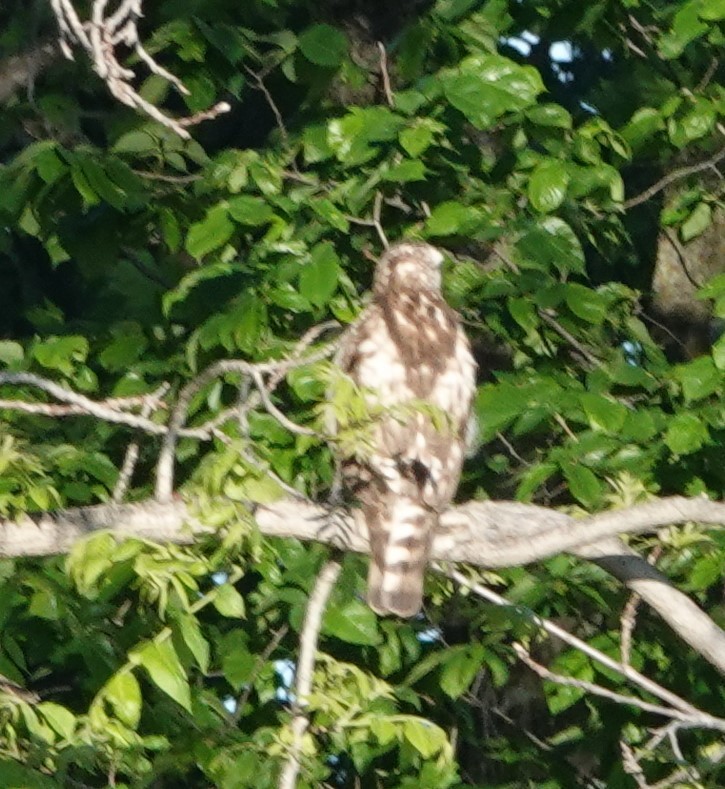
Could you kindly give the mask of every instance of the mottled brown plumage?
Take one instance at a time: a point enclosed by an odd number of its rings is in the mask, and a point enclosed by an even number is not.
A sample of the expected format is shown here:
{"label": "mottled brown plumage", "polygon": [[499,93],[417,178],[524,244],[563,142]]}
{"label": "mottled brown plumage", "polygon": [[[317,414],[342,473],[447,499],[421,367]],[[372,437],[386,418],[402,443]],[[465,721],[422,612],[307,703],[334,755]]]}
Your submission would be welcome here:
{"label": "mottled brown plumage", "polygon": [[349,492],[360,504],[370,537],[372,554],[368,580],[368,602],[376,612],[412,616],[422,606],[423,578],[431,541],[441,512],[447,508],[457,489],[464,454],[465,438],[475,386],[475,364],[457,313],[443,299],[440,288],[441,253],[430,245],[404,242],[387,249],[376,266],[372,301],[343,339],[336,363],[365,391],[369,406],[384,406],[373,428],[373,450],[362,457],[342,457],[343,481]]}

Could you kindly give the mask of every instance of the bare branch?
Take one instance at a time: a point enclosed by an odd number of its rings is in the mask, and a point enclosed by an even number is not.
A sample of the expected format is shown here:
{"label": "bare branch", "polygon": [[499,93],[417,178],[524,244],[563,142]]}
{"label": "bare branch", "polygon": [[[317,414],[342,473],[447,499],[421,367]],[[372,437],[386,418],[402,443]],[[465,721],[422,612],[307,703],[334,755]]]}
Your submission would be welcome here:
{"label": "bare branch", "polygon": [[243,66],[245,71],[253,81],[255,88],[260,91],[263,95],[274,116],[276,124],[285,145],[289,145],[289,135],[281,113],[274,99],[265,84],[263,76],[257,73],[247,66]]}
{"label": "bare branch", "polygon": [[698,163],[688,166],[676,169],[666,175],[654,184],[639,194],[623,202],[623,209],[628,210],[647,201],[671,184],[697,173],[713,168],[718,163],[725,157],[725,147],[723,147],[712,156]]}
{"label": "bare branch", "polygon": [[267,411],[273,416],[287,429],[294,434],[312,436],[316,435],[315,431],[297,424],[293,422],[282,413],[271,401],[267,387],[260,373],[256,370],[252,370],[251,375],[264,406]]}
{"label": "bare branch", "polygon": [[[631,655],[632,639],[637,617],[637,612],[642,598],[635,592],[630,597],[624,607],[620,620],[621,625],[620,630],[620,654],[621,662],[625,664],[629,663]],[[652,566],[654,566],[661,552],[661,547],[657,545],[647,558],[648,563]]]}
{"label": "bare branch", "polygon": [[[671,718],[680,722],[684,722],[693,727],[708,729],[725,732],[725,719],[720,719],[703,712],[687,713],[680,710],[651,703],[632,696],[628,696],[610,690],[598,684],[554,673],[533,659],[527,650],[519,643],[514,643],[513,648],[519,658],[540,677],[560,685],[578,688],[590,694],[605,698],[617,703],[636,707],[644,711]],[[682,704],[688,704],[683,699]]]}
{"label": "bare branch", "polygon": [[379,62],[383,85],[384,94],[388,104],[391,108],[395,105],[387,64],[387,54],[384,43],[378,40],[377,45],[379,52]]}
{"label": "bare branch", "polygon": [[341,564],[336,560],[329,560],[319,572],[309,600],[301,633],[299,657],[297,667],[294,704],[296,709],[291,725],[293,739],[288,758],[281,773],[278,785],[279,789],[295,789],[299,772],[303,737],[309,725],[309,719],[305,711],[311,691],[315,659],[323,613],[340,572]]}
{"label": "bare branch", "polygon": [[689,714],[699,714],[698,710],[675,694],[646,677],[636,670],[617,661],[568,632],[558,625],[519,606],[515,606],[509,601],[481,584],[471,581],[459,571],[435,567],[442,573],[453,579],[480,597],[496,605],[515,608],[550,635],[554,636],[585,654],[593,660],[625,677],[654,696],[671,705],[676,709]]}
{"label": "bare branch", "polygon": [[588,363],[594,367],[600,366],[601,362],[594,354],[583,345],[554,318],[552,314],[548,310],[538,309],[537,312],[540,318],[551,327],[583,357]]}
{"label": "bare branch", "polygon": [[[114,502],[118,503],[122,501],[127,491],[139,457],[140,445],[139,441],[135,440],[130,443],[127,448],[116,485],[115,485],[112,498]],[[148,397],[142,407],[141,416],[148,418],[155,408],[162,402],[161,398],[167,393],[170,387],[165,382],[158,390]]]}
{"label": "bare branch", "polygon": [[154,60],[143,46],[138,35],[137,22],[143,15],[142,0],[122,0],[114,13],[106,16],[107,0],[94,0],[89,21],[81,22],[70,0],[50,0],[60,31],[59,45],[66,58],[73,60],[73,47],[79,47],[84,50],[91,60],[94,70],[106,84],[112,95],[122,103],[149,116],[185,139],[191,137],[185,128],[213,118],[232,109],[227,102],[219,102],[211,108],[180,119],[171,118],[141,96],[130,83],[137,75],[131,70],[120,65],[116,50],[119,45],[132,49],[150,71],[168,81],[181,94],[188,95],[189,91],[178,78]]}
{"label": "bare branch", "polygon": [[274,633],[272,638],[265,648],[258,656],[253,667],[249,678],[245,684],[244,689],[237,702],[236,707],[233,713],[230,717],[230,722],[236,725],[242,717],[245,707],[253,690],[255,681],[266,663],[285,637],[289,631],[289,625],[285,623]]}
{"label": "bare branch", "polygon": [[384,248],[387,249],[389,246],[389,242],[385,233],[381,220],[381,213],[383,202],[383,193],[378,190],[375,195],[373,210],[373,224]]}
{"label": "bare branch", "polygon": [[[167,433],[166,425],[158,424],[143,416],[126,413],[126,409],[143,405],[151,395],[143,395],[126,398],[113,398],[103,401],[95,401],[64,387],[59,384],[32,373],[4,373],[0,374],[0,385],[8,384],[33,386],[46,392],[56,399],[69,405],[61,406],[44,403],[27,403],[23,401],[6,399],[0,401],[0,408],[53,417],[62,417],[74,415],[88,415],[103,421],[139,429],[149,434],[162,435]],[[207,439],[211,436],[205,430],[189,429],[182,432],[182,436],[203,439]]]}
{"label": "bare branch", "polygon": [[[156,471],[156,498],[160,501],[169,501],[173,492],[173,462],[178,437],[183,435],[183,429],[192,399],[203,387],[216,378],[229,373],[235,373],[254,378],[255,375],[270,374],[270,380],[275,380],[275,386],[292,369],[330,357],[336,348],[332,343],[305,357],[301,356],[302,350],[324,329],[330,328],[329,322],[304,335],[290,355],[285,359],[253,364],[239,360],[221,360],[212,364],[184,387],[180,393],[170,419],[158,459]],[[262,391],[257,391],[257,400],[249,399],[246,409],[252,408],[263,401]],[[273,416],[279,414],[278,410],[273,406]],[[265,394],[271,391],[268,385]]]}
{"label": "bare branch", "polygon": [[[581,520],[543,507],[512,502],[470,502],[442,514],[440,531],[435,537],[431,554],[433,559],[467,563],[485,568],[516,566],[534,562],[566,551],[595,562],[643,598],[682,639],[725,674],[725,633],[688,597],[674,588],[657,570],[611,535],[619,533],[650,533],[662,527],[690,521],[725,526],[725,504],[704,499],[671,497]],[[136,536],[159,541],[187,543],[208,530],[182,501],[174,500],[164,504],[155,502],[120,506],[107,504],[0,522],[0,557],[37,556],[67,552],[77,540],[97,530],[111,530],[120,537]],[[358,552],[369,553],[367,532],[359,516],[289,498],[255,508],[255,518],[261,532],[268,536],[313,540]]]}

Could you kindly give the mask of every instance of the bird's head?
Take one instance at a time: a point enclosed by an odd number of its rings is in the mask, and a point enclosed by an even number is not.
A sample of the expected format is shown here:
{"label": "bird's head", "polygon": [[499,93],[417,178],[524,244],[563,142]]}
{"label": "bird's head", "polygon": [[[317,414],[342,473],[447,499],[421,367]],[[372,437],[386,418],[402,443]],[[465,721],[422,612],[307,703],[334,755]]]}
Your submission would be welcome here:
{"label": "bird's head", "polygon": [[415,289],[439,292],[441,287],[441,267],[444,257],[438,249],[426,243],[405,241],[391,246],[383,254],[377,264],[374,277],[373,288],[375,294],[384,295],[394,290]]}

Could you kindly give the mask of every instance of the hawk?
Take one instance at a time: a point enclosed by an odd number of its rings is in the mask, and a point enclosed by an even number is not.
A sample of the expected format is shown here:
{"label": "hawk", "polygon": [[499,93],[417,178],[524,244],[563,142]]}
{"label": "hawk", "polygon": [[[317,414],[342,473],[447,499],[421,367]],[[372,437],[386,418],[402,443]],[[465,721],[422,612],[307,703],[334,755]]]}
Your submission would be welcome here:
{"label": "hawk", "polygon": [[346,333],[336,358],[337,364],[361,390],[372,419],[371,438],[365,451],[341,458],[343,488],[359,503],[369,534],[372,555],[368,578],[367,602],[379,614],[415,615],[422,606],[424,572],[433,536],[441,513],[450,505],[459,481],[474,390],[476,365],[458,315],[445,301],[441,292],[442,253],[425,243],[402,242],[390,247],[381,257],[374,272],[372,301]]}

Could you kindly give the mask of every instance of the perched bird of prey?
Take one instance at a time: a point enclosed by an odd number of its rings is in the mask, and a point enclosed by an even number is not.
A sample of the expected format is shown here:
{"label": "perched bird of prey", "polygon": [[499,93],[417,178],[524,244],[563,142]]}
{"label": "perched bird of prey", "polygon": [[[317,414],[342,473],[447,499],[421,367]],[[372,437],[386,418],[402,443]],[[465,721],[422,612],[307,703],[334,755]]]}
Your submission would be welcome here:
{"label": "perched bird of prey", "polygon": [[422,605],[424,573],[433,536],[441,513],[449,506],[459,482],[475,385],[476,366],[458,314],[445,301],[441,292],[442,253],[426,243],[401,242],[390,247],[380,259],[375,270],[372,301],[346,333],[337,356],[337,364],[361,390],[373,419],[367,450],[340,457],[345,490],[359,503],[368,529],[372,554],[368,579],[367,602],[377,613],[410,617],[419,611]]}

